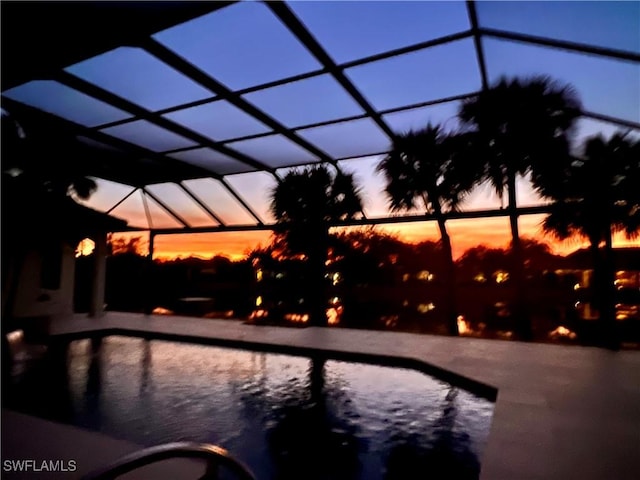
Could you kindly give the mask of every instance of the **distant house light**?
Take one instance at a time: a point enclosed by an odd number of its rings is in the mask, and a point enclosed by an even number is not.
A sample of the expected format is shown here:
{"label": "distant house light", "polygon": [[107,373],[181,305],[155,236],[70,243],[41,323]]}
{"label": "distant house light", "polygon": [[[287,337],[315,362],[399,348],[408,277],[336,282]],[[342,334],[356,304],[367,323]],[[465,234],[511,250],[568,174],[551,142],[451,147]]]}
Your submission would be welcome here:
{"label": "distant house light", "polygon": [[268,317],[268,312],[267,310],[259,309],[258,310],[254,310],[251,314],[249,318],[251,319],[262,318]]}
{"label": "distant house light", "polygon": [[339,324],[342,311],[341,307],[335,308],[331,308],[327,309],[326,312],[327,320],[329,325],[337,325]]}
{"label": "distant house light", "polygon": [[435,309],[435,303],[431,302],[427,304],[419,304],[417,307],[418,312],[421,313],[426,313]]}
{"label": "distant house light", "polygon": [[307,323],[309,319],[309,314],[289,313],[284,315],[285,320],[287,320],[296,323]]}
{"label": "distant house light", "polygon": [[509,278],[509,273],[505,271],[501,270],[499,270],[494,273],[495,282],[498,284],[505,283]]}
{"label": "distant house light", "polygon": [[459,315],[457,318],[457,324],[460,335],[470,334],[474,332],[473,331],[471,327],[470,322],[467,321],[463,315]]}
{"label": "distant house light", "polygon": [[81,240],[76,247],[75,253],[75,257],[86,256],[92,254],[95,249],[95,242],[88,238],[84,238],[86,239]]}
{"label": "distant house light", "polygon": [[486,275],[485,277],[484,273],[480,273],[474,276],[474,281],[478,282],[479,283],[485,283],[487,280]]}
{"label": "distant house light", "polygon": [[422,270],[416,274],[417,279],[423,281],[432,281],[434,277],[434,275],[428,271],[426,270]]}
{"label": "distant house light", "polygon": [[153,309],[152,314],[159,315],[174,315],[174,313],[172,310],[164,308],[165,307],[157,307]]}
{"label": "distant house light", "polygon": [[563,326],[559,326],[554,330],[550,332],[549,333],[549,337],[553,339],[562,338],[562,337],[567,338],[574,339],[578,336],[577,335],[576,333]]}

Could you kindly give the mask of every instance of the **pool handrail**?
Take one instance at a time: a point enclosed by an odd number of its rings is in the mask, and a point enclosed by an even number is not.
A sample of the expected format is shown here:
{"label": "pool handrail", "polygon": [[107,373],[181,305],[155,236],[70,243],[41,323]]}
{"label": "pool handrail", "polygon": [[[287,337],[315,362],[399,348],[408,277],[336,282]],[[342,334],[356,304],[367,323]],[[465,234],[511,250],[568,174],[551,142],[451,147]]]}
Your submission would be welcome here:
{"label": "pool handrail", "polygon": [[216,480],[218,476],[218,466],[224,466],[237,475],[240,480],[256,480],[256,478],[246,465],[231,456],[227,450],[219,446],[205,443],[187,442],[174,442],[141,449],[122,457],[110,464],[91,471],[83,476],[81,480],[113,480],[136,469],[149,465],[156,462],[174,458],[184,458],[203,459],[207,461],[206,473],[197,480]]}

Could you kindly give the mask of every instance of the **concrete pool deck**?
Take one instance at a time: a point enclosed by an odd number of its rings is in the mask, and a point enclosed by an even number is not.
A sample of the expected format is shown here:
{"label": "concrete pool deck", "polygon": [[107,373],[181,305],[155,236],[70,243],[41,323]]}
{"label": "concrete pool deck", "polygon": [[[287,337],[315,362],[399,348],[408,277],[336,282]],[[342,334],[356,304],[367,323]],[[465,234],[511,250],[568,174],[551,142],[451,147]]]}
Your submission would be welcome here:
{"label": "concrete pool deck", "polygon": [[61,338],[80,338],[92,335],[124,334],[253,348],[294,353],[310,349],[329,352],[330,356],[349,358],[355,353],[385,360],[398,356],[409,364],[420,362],[454,374],[445,379],[466,381],[488,393],[498,391],[491,429],[481,462],[483,480],[503,479],[524,480],[586,479],[620,480],[640,478],[640,351],[613,352],[591,347],[566,346],[411,334],[407,333],[331,328],[291,328],[247,325],[239,321],[206,319],[172,316],[146,316],[138,314],[109,312],[99,319],[79,315],[59,320],[52,325],[52,334]]}

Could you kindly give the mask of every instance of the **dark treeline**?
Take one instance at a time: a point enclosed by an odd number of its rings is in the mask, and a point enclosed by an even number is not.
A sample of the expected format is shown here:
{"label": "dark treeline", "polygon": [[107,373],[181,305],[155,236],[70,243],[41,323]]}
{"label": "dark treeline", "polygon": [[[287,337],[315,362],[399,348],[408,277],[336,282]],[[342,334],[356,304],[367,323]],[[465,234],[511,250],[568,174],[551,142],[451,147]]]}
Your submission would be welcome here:
{"label": "dark treeline", "polygon": [[[143,254],[140,238],[111,241],[112,254],[108,257],[106,301],[108,310],[165,313],[218,318],[237,318],[259,323],[283,325],[308,325],[308,316],[305,257],[286,252],[276,237],[270,246],[253,250],[244,260],[234,261],[221,255],[208,259],[192,257],[152,262]],[[395,236],[368,228],[330,234],[329,251],[323,288],[327,293],[330,324],[353,328],[390,329],[426,333],[447,334],[447,318],[442,303],[447,287],[447,264],[440,242],[406,243]],[[590,306],[589,257],[581,251],[566,257],[553,254],[548,245],[532,239],[522,239],[525,275],[535,338],[544,341],[555,336],[568,341],[572,340],[590,343],[590,317],[595,313]],[[457,285],[460,292],[459,325],[462,334],[499,338],[512,338],[516,328],[513,311],[516,292],[512,275],[513,257],[507,249],[479,245],[468,250],[455,261]],[[82,281],[91,271],[92,259],[92,255],[77,258],[76,310],[87,310],[89,281]],[[630,250],[622,263],[629,265],[629,256],[638,253]],[[640,298],[627,299],[629,304],[640,303]],[[625,336],[635,338],[638,332],[627,332]],[[619,295],[628,295],[627,289],[621,289]]]}

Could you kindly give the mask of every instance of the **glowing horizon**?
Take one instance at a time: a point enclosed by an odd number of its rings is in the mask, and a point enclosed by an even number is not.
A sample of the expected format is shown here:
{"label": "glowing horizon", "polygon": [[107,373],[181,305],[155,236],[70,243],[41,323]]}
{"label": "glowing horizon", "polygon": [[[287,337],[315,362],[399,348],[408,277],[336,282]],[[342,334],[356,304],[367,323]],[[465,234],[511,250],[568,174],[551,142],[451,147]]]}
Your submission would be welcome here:
{"label": "glowing horizon", "polygon": [[[169,260],[178,258],[195,257],[206,259],[221,255],[235,261],[244,259],[252,249],[269,246],[272,235],[272,231],[239,231],[235,232],[187,233],[167,235],[156,235],[154,242],[154,259]],[[454,258],[457,259],[468,249],[482,245],[493,248],[508,248],[511,240],[508,217],[496,217],[456,220],[447,221],[447,228],[452,240]],[[561,242],[550,235],[545,235],[540,226],[545,215],[527,215],[519,218],[520,238],[533,238],[543,243],[548,244],[554,254],[565,255],[589,245],[589,241],[576,237]],[[411,223],[378,225],[375,230],[396,235],[399,239],[408,243],[418,243],[422,241],[438,241],[440,238],[436,223],[432,221]],[[640,248],[640,238],[628,239],[622,234],[615,234],[613,240],[614,248],[633,247]],[[114,234],[119,237],[143,237],[143,248],[148,249],[148,233],[143,231],[137,232]]]}

